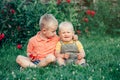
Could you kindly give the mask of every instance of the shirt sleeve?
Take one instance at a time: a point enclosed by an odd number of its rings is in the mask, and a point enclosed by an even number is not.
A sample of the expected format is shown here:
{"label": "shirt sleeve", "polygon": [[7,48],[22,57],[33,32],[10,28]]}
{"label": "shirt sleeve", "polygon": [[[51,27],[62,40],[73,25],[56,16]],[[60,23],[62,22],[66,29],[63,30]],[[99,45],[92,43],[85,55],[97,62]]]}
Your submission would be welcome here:
{"label": "shirt sleeve", "polygon": [[56,45],[56,49],[55,50],[59,52],[61,49],[61,43],[59,41]]}
{"label": "shirt sleeve", "polygon": [[76,45],[77,45],[79,51],[83,50],[83,47],[80,41],[76,41]]}

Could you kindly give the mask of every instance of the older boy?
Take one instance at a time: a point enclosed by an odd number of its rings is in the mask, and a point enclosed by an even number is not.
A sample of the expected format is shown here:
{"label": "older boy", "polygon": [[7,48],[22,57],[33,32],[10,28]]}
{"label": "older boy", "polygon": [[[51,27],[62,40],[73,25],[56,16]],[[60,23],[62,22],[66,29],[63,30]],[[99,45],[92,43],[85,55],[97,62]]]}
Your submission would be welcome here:
{"label": "older boy", "polygon": [[46,66],[50,63],[55,61],[56,59],[54,55],[54,51],[57,41],[58,43],[59,38],[56,34],[56,31],[58,26],[58,22],[55,17],[51,14],[44,14],[40,19],[39,23],[40,29],[40,31],[34,36],[29,40],[27,47],[27,56],[29,57],[25,57],[21,55],[18,55],[17,59],[16,60],[17,63],[21,66],[25,68],[26,67],[38,67],[36,66],[40,67],[38,66],[42,67]]}

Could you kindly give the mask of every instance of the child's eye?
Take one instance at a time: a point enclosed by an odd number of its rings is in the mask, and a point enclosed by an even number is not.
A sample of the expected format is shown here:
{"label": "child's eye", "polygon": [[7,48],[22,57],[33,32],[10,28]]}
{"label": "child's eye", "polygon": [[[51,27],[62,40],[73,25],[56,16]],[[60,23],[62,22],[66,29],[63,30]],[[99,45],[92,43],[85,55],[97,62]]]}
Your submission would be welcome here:
{"label": "child's eye", "polygon": [[62,32],[62,34],[65,34],[65,32]]}
{"label": "child's eye", "polygon": [[55,33],[57,31],[52,31],[52,33]]}

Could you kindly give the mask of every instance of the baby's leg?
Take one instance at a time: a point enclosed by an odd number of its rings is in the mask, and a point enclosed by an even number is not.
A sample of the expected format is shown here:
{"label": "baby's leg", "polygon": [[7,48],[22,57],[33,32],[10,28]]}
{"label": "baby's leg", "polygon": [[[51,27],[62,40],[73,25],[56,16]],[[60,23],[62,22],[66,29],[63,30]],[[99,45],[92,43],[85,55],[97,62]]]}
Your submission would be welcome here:
{"label": "baby's leg", "polygon": [[54,55],[53,54],[49,54],[47,57],[40,61],[41,62],[37,65],[40,67],[42,67],[46,66],[52,62],[54,62],[56,59]]}
{"label": "baby's leg", "polygon": [[77,60],[75,63],[78,65],[80,65],[86,62],[84,58],[83,59]]}
{"label": "baby's leg", "polygon": [[18,55],[16,59],[16,61],[20,66],[25,68],[28,67],[36,67],[36,65],[30,61],[31,60],[27,57],[21,56],[23,55]]}
{"label": "baby's leg", "polygon": [[58,61],[59,66],[65,65],[65,60],[62,58],[57,58],[57,63]]}

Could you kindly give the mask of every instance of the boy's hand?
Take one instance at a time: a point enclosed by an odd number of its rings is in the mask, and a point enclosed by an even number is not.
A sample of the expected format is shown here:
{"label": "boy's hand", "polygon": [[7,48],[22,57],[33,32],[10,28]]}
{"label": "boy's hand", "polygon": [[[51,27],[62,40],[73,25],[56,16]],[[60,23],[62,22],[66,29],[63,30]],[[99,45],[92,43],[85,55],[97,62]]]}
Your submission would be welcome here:
{"label": "boy's hand", "polygon": [[67,53],[65,53],[64,56],[65,59],[67,59],[71,56]]}
{"label": "boy's hand", "polygon": [[78,35],[74,35],[73,38],[73,40],[76,40],[74,41],[78,40]]}

